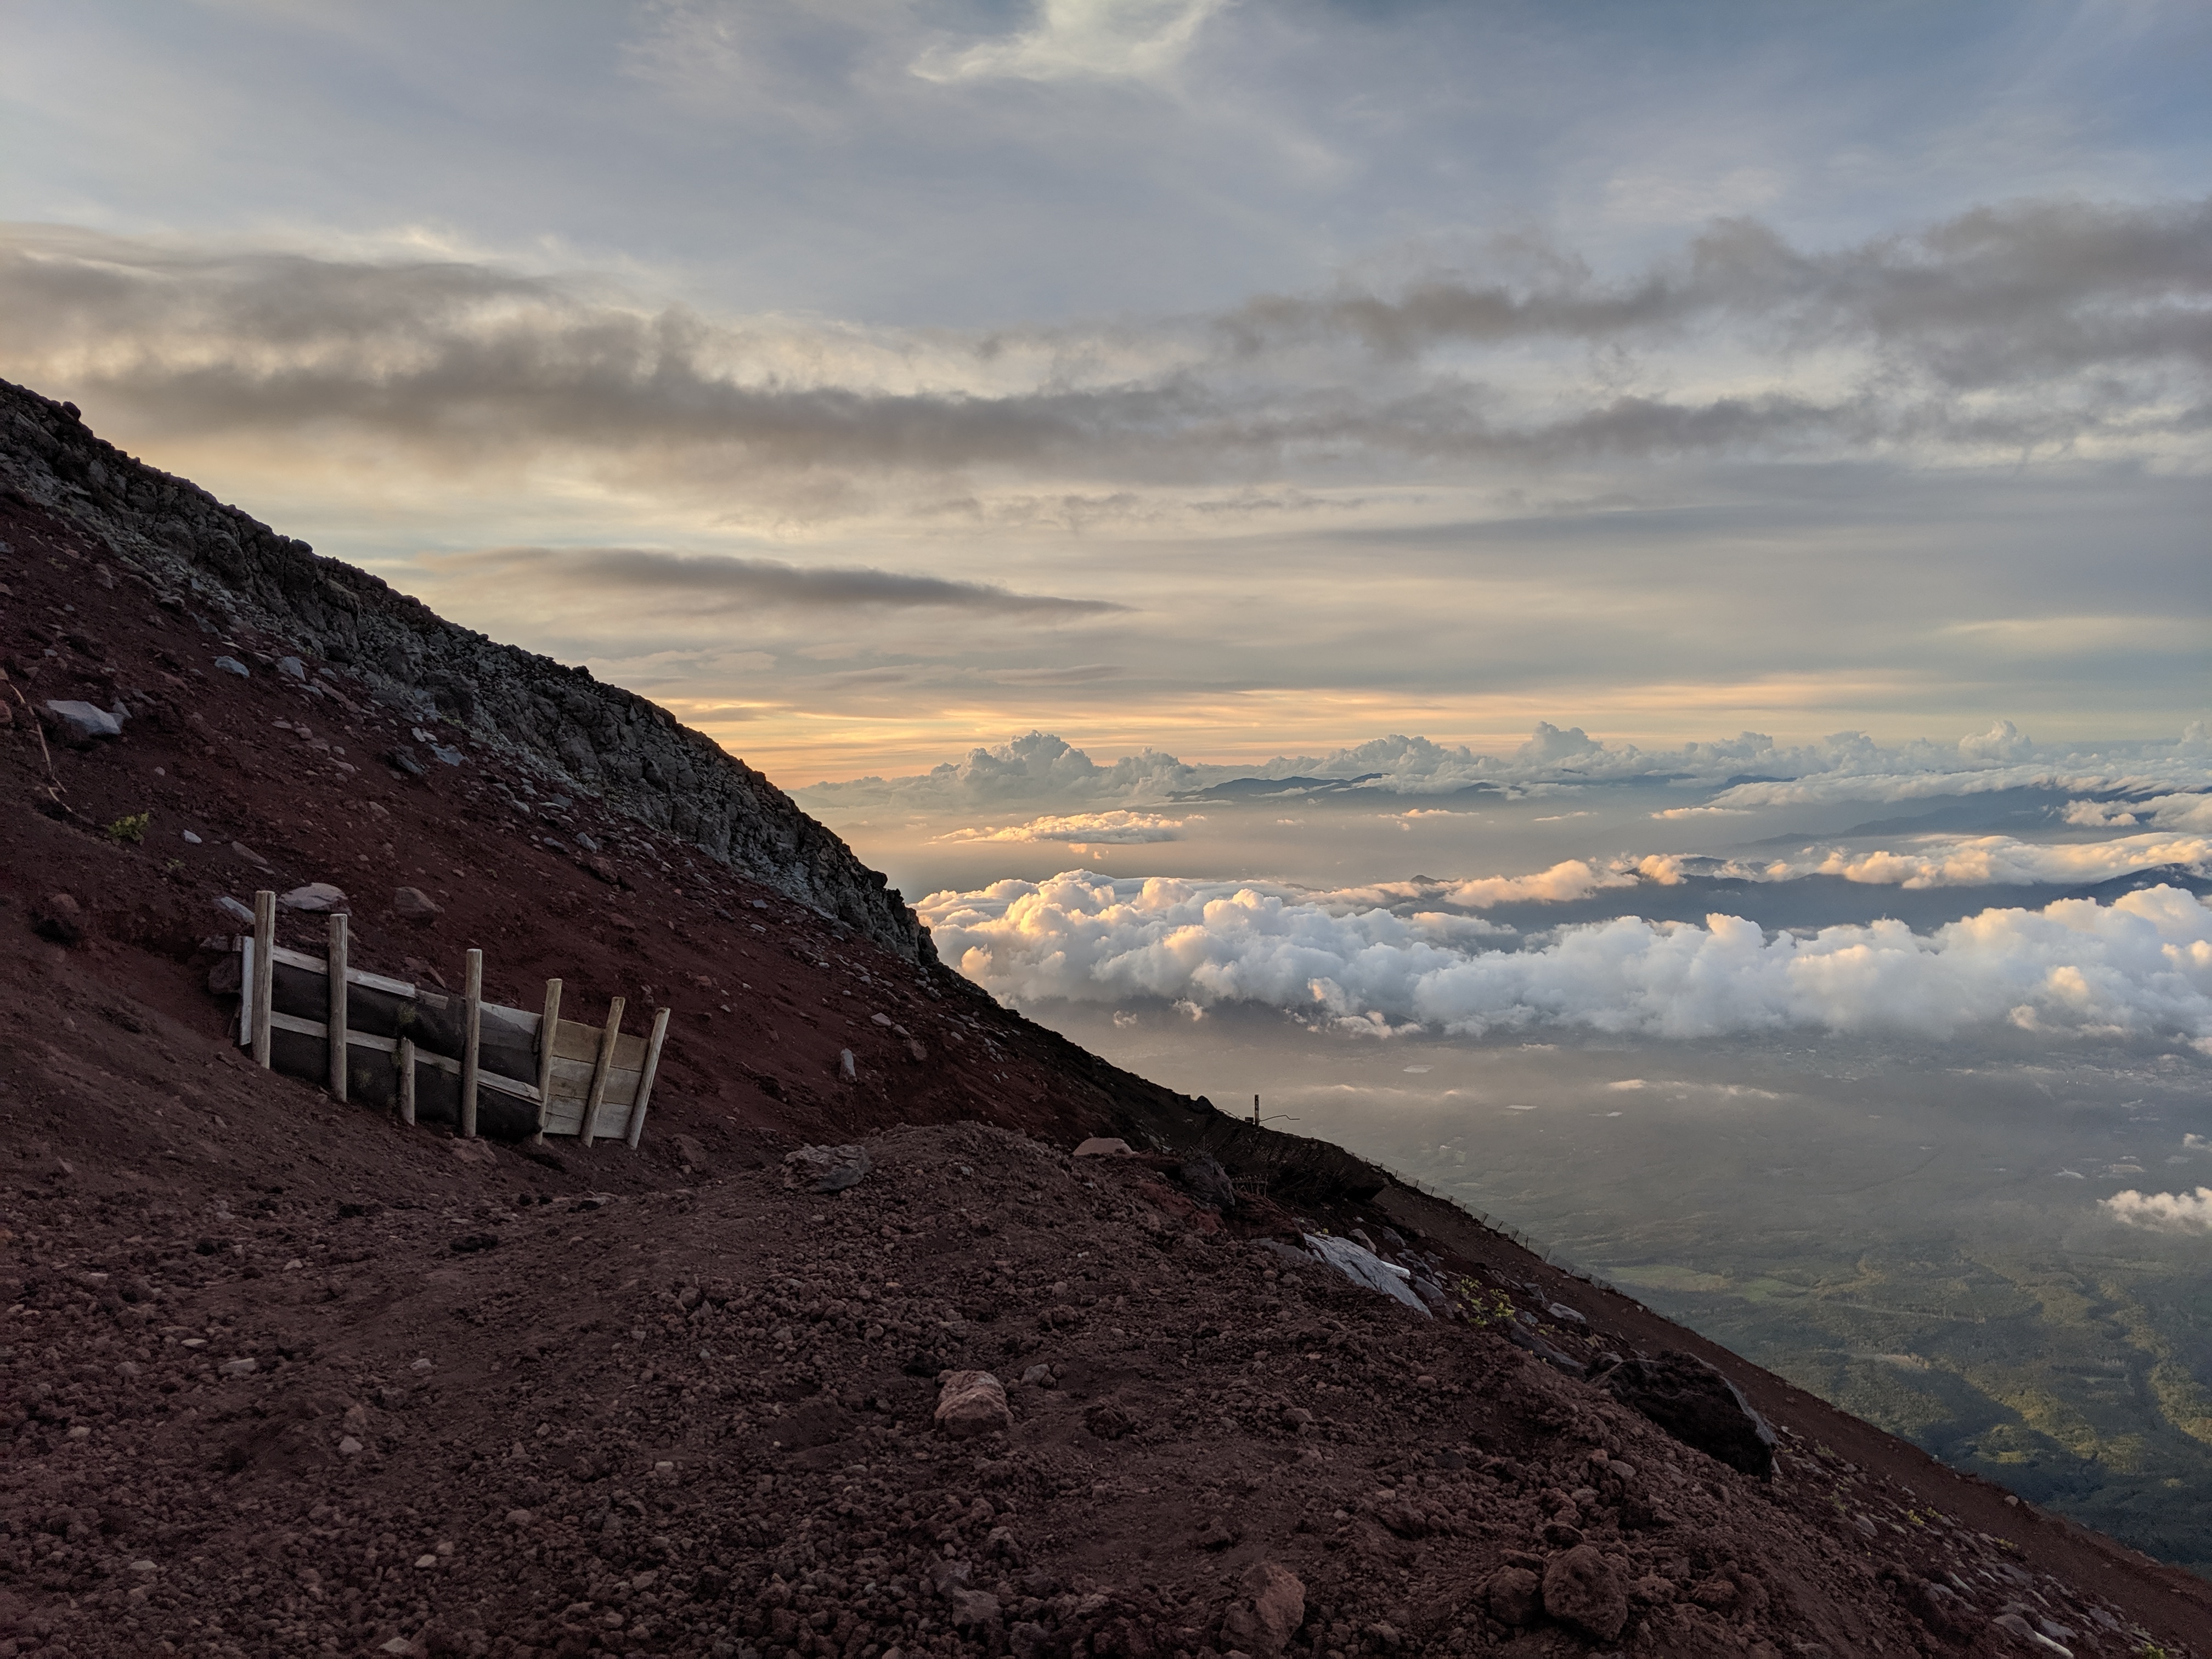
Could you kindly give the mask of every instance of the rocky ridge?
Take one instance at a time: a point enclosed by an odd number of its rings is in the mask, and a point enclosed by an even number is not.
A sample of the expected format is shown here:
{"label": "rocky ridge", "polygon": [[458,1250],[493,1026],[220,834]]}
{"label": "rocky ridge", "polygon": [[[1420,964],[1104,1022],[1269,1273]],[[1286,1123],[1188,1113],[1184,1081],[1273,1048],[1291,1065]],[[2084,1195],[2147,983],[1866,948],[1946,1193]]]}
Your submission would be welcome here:
{"label": "rocky ridge", "polygon": [[572,668],[451,623],[374,575],[330,557],[97,438],[72,406],[0,380],[0,485],[87,526],[124,567],[148,579],[163,604],[216,636],[251,628],[288,641],[309,671],[325,663],[349,670],[375,699],[428,727],[465,731],[527,769],[544,787],[603,798],[621,812],[850,926],[919,963],[935,961],[927,932],[896,891],[764,777],[650,702]]}

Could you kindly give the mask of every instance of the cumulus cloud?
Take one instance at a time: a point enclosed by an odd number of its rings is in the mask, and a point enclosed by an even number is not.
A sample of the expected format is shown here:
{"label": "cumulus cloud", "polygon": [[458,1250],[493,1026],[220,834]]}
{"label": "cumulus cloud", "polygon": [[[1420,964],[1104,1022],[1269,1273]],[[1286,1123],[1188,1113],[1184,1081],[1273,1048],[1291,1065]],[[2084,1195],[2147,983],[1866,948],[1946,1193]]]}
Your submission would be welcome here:
{"label": "cumulus cloud", "polygon": [[1539,721],[1533,738],[1506,756],[1397,733],[1320,755],[1279,756],[1249,765],[1192,763],[1152,747],[1104,765],[1056,735],[1036,731],[921,774],[822,783],[799,793],[816,810],[890,804],[951,811],[1020,800],[1067,808],[1160,802],[1251,780],[1282,782],[1287,793],[1311,779],[1397,796],[1438,796],[1473,790],[1513,793],[1640,781],[1715,788],[1710,799],[1656,816],[1735,815],[1769,807],[1851,801],[1886,802],[2027,787],[2149,798],[2212,788],[2212,743],[2193,725],[2176,741],[2079,745],[2038,744],[2004,721],[2003,735],[1885,744],[1860,732],[1840,732],[1807,744],[1786,744],[1759,732],[1652,750]]}
{"label": "cumulus cloud", "polygon": [[2148,1194],[2130,1188],[2102,1200],[2100,1206],[2121,1222],[2153,1230],[2182,1232],[2212,1232],[2212,1187],[2200,1187],[2192,1193]]}
{"label": "cumulus cloud", "polygon": [[1713,914],[1701,926],[1630,918],[1560,929],[1522,950],[1501,949],[1480,920],[1441,913],[1332,908],[1283,889],[1158,878],[1120,880],[1078,871],[1043,882],[1003,881],[974,892],[933,894],[918,907],[946,958],[993,992],[1018,1004],[1051,999],[1113,1002],[1148,996],[1206,1007],[1223,1001],[1265,1004],[1313,1018],[1464,1033],[1569,1025],[1612,1034],[1691,1038],[1790,1029],[1907,1031],[1933,1036],[2006,1025],[2056,1034],[2183,1036],[2212,1051],[2212,909],[2190,895],[2162,886],[2104,904],[2068,900],[2038,909],[1991,909],[1923,935],[1895,921],[1771,935],[1741,918]]}
{"label": "cumulus cloud", "polygon": [[765,605],[821,609],[866,607],[945,608],[986,614],[1074,617],[1122,611],[1127,608],[1112,602],[1018,593],[994,586],[860,567],[805,567],[773,560],[615,548],[558,549],[511,547],[423,558],[427,567],[465,579],[507,580],[523,577],[571,592],[606,589],[626,596],[659,595],[679,602],[691,613],[748,610]]}
{"label": "cumulus cloud", "polygon": [[2112,828],[2146,824],[2164,830],[2189,830],[2212,832],[2212,793],[2200,792],[2154,796],[2137,800],[2076,800],[2068,803],[2063,814],[2065,823],[2080,827]]}
{"label": "cumulus cloud", "polygon": [[1141,844],[1182,839],[1187,823],[1204,821],[1202,817],[1180,818],[1116,810],[1106,812],[1040,817],[1021,825],[1000,828],[963,828],[934,838],[947,842],[1013,842],[1088,845]]}

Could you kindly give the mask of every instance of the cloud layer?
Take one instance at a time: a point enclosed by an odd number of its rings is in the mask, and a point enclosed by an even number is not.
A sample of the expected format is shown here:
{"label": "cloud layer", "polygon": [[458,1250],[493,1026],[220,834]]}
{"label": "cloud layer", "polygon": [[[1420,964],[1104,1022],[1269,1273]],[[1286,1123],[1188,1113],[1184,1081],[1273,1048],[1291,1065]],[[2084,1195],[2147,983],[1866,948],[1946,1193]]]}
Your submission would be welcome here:
{"label": "cloud layer", "polygon": [[933,895],[919,907],[947,961],[1007,1000],[1243,1002],[1383,1029],[1404,1023],[1468,1034],[1558,1025],[1621,1035],[1689,1038],[1797,1029],[1935,1035],[2002,1026],[2061,1035],[2183,1037],[2212,1051],[2212,909],[2188,894],[2161,886],[2106,904],[2068,900],[2037,910],[1993,909],[1923,935],[1895,921],[1771,935],[1738,918],[1715,914],[1701,926],[1630,918],[1559,929],[1521,950],[1488,948],[1489,926],[1473,917],[1371,908],[1345,910],[1248,885],[1109,878],[1077,872],[1041,883],[1005,881],[972,893]]}
{"label": "cloud layer", "polygon": [[2198,1187],[2193,1193],[2147,1194],[2132,1188],[2100,1201],[2102,1207],[2120,1221],[2152,1230],[2177,1232],[2212,1232],[2212,1187]]}

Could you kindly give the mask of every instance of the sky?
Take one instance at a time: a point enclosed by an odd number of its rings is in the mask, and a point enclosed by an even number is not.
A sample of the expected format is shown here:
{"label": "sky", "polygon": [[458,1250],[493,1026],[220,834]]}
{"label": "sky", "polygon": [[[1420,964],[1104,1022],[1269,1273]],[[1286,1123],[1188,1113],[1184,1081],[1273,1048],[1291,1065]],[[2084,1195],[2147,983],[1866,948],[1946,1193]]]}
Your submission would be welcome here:
{"label": "sky", "polygon": [[477,626],[645,690],[789,787],[924,770],[1036,729],[1108,759],[1155,748],[1200,764],[1252,763],[1407,734],[1504,757],[1543,721],[1651,748],[1736,734],[1953,740],[2008,719],[2045,742],[2170,739],[2207,712],[2207,361],[2212,354],[2212,15],[2194,3],[1447,5],[1176,0],[451,5],[8,0],[0,119],[0,374],[80,404],[97,431]]}

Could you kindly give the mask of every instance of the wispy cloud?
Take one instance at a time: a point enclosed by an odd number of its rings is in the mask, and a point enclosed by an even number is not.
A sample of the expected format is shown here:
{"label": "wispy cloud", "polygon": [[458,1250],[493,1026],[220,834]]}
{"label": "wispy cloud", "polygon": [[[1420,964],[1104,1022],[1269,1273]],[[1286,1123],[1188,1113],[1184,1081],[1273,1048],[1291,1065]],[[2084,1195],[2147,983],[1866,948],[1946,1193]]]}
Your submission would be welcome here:
{"label": "wispy cloud", "polygon": [[1146,844],[1182,839],[1188,823],[1205,822],[1202,817],[1169,817],[1164,815],[1116,810],[1105,812],[1040,817],[1019,825],[1000,828],[963,828],[936,837],[940,842],[960,843],[978,842],[1060,843],[1077,846]]}
{"label": "wispy cloud", "polygon": [[611,589],[628,598],[656,595],[694,611],[716,612],[769,605],[824,609],[876,607],[940,608],[981,613],[1036,617],[1079,617],[1123,611],[1129,608],[1114,602],[1018,593],[993,586],[864,568],[803,567],[779,561],[719,556],[690,556],[643,550],[512,547],[423,557],[425,566],[467,580],[531,579],[574,593]]}
{"label": "wispy cloud", "polygon": [[914,63],[913,73],[927,80],[953,82],[1007,79],[1047,82],[1097,78],[1152,82],[1170,76],[1187,55],[1208,17],[1225,9],[1228,0],[1038,0],[1034,25],[1017,33],[960,47],[938,43]]}

